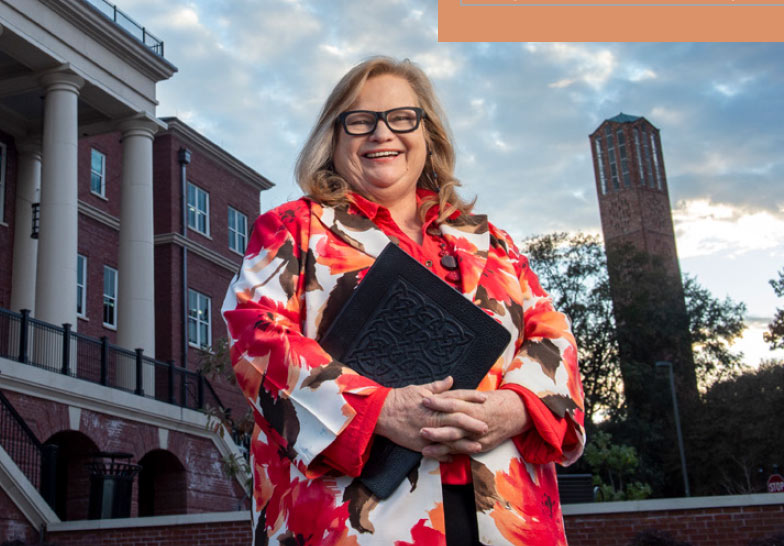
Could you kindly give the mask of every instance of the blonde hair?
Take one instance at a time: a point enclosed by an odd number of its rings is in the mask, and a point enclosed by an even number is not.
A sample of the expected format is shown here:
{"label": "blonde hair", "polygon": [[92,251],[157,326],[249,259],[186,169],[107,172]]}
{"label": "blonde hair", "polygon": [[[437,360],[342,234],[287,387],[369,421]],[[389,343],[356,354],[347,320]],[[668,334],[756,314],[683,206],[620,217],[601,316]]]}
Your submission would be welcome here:
{"label": "blonde hair", "polygon": [[[423,71],[407,59],[401,61],[381,56],[371,58],[354,67],[339,81],[326,100],[316,124],[312,130],[297,160],[295,174],[298,183],[306,195],[326,205],[333,206],[348,203],[348,192],[352,189],[347,181],[334,170],[333,154],[340,129],[336,121],[339,115],[355,102],[364,84],[368,79],[382,75],[393,75],[403,78],[409,83],[425,113],[424,136],[429,154],[424,168],[417,183],[417,187],[436,191],[435,197],[423,199],[418,212],[423,219],[430,208],[438,203],[440,212],[437,222],[465,223],[474,204],[463,201],[455,192],[460,183],[454,176],[455,155],[444,113],[436,97],[431,83]],[[463,213],[453,220],[448,219],[456,211]]]}

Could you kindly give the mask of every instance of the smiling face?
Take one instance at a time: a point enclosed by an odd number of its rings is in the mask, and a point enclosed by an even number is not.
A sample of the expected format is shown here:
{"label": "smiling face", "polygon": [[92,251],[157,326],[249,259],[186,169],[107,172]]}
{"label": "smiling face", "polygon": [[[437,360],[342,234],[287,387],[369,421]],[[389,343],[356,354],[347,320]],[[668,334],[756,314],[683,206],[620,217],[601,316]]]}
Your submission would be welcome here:
{"label": "smiling face", "polygon": [[[381,204],[390,208],[406,200],[415,200],[417,182],[426,162],[427,148],[424,135],[424,121],[415,131],[408,133],[393,133],[383,120],[379,120],[374,132],[368,135],[354,136],[346,134],[342,126],[337,128],[338,138],[333,154],[334,168],[351,186],[354,190],[366,197],[371,197]],[[412,88],[406,80],[398,76],[386,74],[367,79],[356,100],[347,110],[386,111],[398,107],[419,106],[419,102]]]}

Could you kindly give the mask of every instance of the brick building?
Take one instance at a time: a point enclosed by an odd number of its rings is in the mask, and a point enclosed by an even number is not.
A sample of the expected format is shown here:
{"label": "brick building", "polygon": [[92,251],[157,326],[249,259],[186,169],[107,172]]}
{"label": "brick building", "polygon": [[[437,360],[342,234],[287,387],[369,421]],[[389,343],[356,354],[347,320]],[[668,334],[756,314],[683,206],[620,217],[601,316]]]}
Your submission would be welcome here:
{"label": "brick building", "polygon": [[680,276],[666,177],[659,130],[643,117],[622,114],[606,120],[590,135],[590,139],[604,239],[608,246],[622,242],[628,242],[649,253],[659,256],[670,273]]}
{"label": "brick building", "polygon": [[[678,381],[679,392],[685,398],[696,396],[696,379],[689,335],[681,276],[676,247],[667,182],[659,130],[643,117],[621,114],[603,122],[590,136],[602,228],[607,255],[622,358],[626,362],[653,364],[657,361],[672,361]],[[630,250],[640,251],[642,255],[652,258],[664,278],[647,301],[639,302],[640,287],[636,273],[628,269],[636,265],[630,261]],[[635,314],[645,320],[654,321],[659,318],[660,303],[666,303],[668,324],[652,324],[651,330],[667,331],[668,335],[646,340],[622,310],[631,302],[644,307]],[[624,378],[628,389],[630,380],[628,372]],[[644,385],[648,378],[638,376]]]}
{"label": "brick building", "polygon": [[163,56],[163,42],[105,0],[3,0],[0,4],[0,404],[0,541],[16,539],[36,544],[44,528],[61,521],[121,515],[163,516],[248,509],[243,470],[231,478],[220,471],[223,461],[244,455],[228,431],[203,411],[207,406],[231,408],[235,416],[247,406],[237,388],[198,373],[206,349],[226,336],[219,312],[227,284],[240,265],[250,226],[259,211],[259,195],[271,182],[177,119],[156,117],[155,86],[177,71]]}
{"label": "brick building", "polygon": [[[643,117],[621,114],[603,122],[589,137],[591,147],[617,332],[626,400],[631,417],[638,420],[639,447],[656,438],[646,427],[659,427],[660,431],[673,429],[662,424],[662,409],[671,407],[669,385],[655,369],[658,361],[670,362],[674,374],[676,391],[687,416],[697,396],[697,385],[683,288],[677,254],[663,154],[659,130]],[[662,437],[669,437],[669,432],[661,432]]]}

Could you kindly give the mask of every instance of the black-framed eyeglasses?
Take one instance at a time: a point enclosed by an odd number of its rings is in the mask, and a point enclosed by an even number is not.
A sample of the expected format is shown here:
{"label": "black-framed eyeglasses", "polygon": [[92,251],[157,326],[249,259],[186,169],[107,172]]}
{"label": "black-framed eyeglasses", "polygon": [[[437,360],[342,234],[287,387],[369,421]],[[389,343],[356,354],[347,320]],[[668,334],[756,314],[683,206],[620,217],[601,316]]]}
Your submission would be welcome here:
{"label": "black-framed eyeglasses", "polygon": [[356,110],[343,112],[337,117],[347,134],[357,136],[372,134],[376,129],[378,120],[382,119],[393,133],[406,133],[414,131],[419,127],[421,121],[425,116],[424,109],[417,107],[398,107],[383,112],[364,110]]}

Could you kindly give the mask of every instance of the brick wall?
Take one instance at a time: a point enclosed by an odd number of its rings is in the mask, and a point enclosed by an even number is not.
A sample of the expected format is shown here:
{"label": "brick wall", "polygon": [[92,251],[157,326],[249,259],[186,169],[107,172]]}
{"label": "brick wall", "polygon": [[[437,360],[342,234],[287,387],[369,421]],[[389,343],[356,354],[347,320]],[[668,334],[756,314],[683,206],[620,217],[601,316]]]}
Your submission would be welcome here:
{"label": "brick wall", "polygon": [[[186,474],[185,498],[182,507],[190,513],[236,510],[241,503],[245,503],[245,495],[237,481],[226,477],[221,470],[222,457],[210,439],[174,430],[168,432],[168,446],[160,446],[158,427],[144,423],[83,409],[80,414],[78,431],[71,430],[67,407],[59,403],[6,390],[4,394],[42,443],[68,434],[71,442],[75,436],[80,436],[94,444],[93,450],[112,452],[126,452],[132,454],[131,462],[139,462],[146,454],[163,449],[184,467]],[[138,515],[138,481],[134,481],[131,516]],[[82,513],[86,516],[87,486],[86,481],[80,489],[84,493]]]}
{"label": "brick wall", "polygon": [[[78,152],[78,199],[118,218],[120,218],[122,186],[122,164],[123,158],[121,136],[117,131],[79,139]],[[91,192],[91,152],[92,148],[105,155],[105,195],[102,197]]]}
{"label": "brick wall", "polygon": [[[771,504],[663,510],[657,509],[610,513],[566,514],[565,520],[569,546],[627,546],[636,533],[648,530],[667,531],[676,540],[695,546],[745,546],[750,540],[768,537],[784,532],[784,504]],[[56,525],[46,538],[52,545],[89,544],[110,544],[118,546],[130,546],[141,544],[168,546],[178,544],[201,545],[223,544],[242,545],[250,543],[251,531],[248,521],[242,517],[235,517],[228,521],[218,521],[197,523],[199,516],[186,516],[193,523],[188,525],[167,523],[160,526],[142,526],[104,529],[59,530]],[[703,498],[708,505],[720,503],[732,497]],[[676,505],[685,499],[668,499],[664,502]],[[663,501],[646,501],[638,504],[655,503]],[[210,518],[211,514],[203,514],[204,519]],[[612,503],[620,506],[632,503]],[[765,495],[755,495],[761,499]],[[568,505],[565,511],[571,511]]]}
{"label": "brick wall", "polygon": [[181,234],[181,216],[179,204],[181,197],[181,189],[180,170],[177,158],[178,148],[173,148],[172,136],[168,134],[158,134],[155,139],[153,149],[153,191],[154,205],[153,209],[154,221],[154,230],[155,234],[176,232]]}
{"label": "brick wall", "polygon": [[677,510],[646,510],[622,513],[579,514],[565,515],[565,525],[570,546],[626,546],[634,536],[640,532],[654,530],[667,532],[676,540],[695,546],[743,546],[753,539],[767,538],[784,531],[784,504],[750,506],[731,506]]}
{"label": "brick wall", "polygon": [[[85,215],[79,215],[78,234],[78,253],[84,255],[87,261],[86,280],[85,317],[79,317],[77,328],[79,332],[96,338],[107,336],[110,343],[116,343],[117,329],[103,326],[104,265],[118,270],[118,258],[119,232]],[[117,320],[115,311],[115,321]]]}
{"label": "brick wall", "polygon": [[[258,191],[215,160],[211,153],[198,145],[182,139],[179,134],[163,133],[156,137],[154,152],[155,234],[181,233],[181,185],[178,152],[183,146],[191,150],[191,162],[186,168],[187,179],[209,193],[209,237],[192,229],[188,229],[188,239],[235,263],[239,267],[241,256],[228,248],[228,206],[232,207],[248,216],[248,230],[258,213]],[[182,361],[182,248],[177,245],[168,243],[155,246],[156,328],[168,334],[156,336],[156,358],[163,360],[174,359],[179,365]],[[220,308],[228,285],[236,270],[222,267],[190,251],[188,257],[188,287],[211,297],[211,334],[213,344],[227,335],[220,313]],[[238,387],[216,378],[211,383],[224,405],[231,409],[236,418],[247,411],[247,405]],[[191,346],[188,351],[187,367],[193,371],[201,366],[201,353]]]}
{"label": "brick wall", "polygon": [[[168,183],[174,190],[170,193],[177,196],[168,203],[162,202],[156,203],[156,207],[167,210],[172,219],[172,231],[181,232],[181,207],[179,168],[177,161],[178,150],[184,146],[192,151],[191,162],[186,168],[188,181],[208,192],[209,196],[209,235],[206,236],[192,229],[188,231],[188,237],[219,254],[231,259],[235,258],[238,260],[242,257],[228,249],[228,207],[230,206],[248,216],[248,229],[259,212],[259,195],[257,190],[242,180],[215,160],[211,154],[200,147],[181,139],[175,135],[170,135],[171,141],[168,145],[172,167],[172,178]],[[167,135],[160,135],[159,140],[167,139]]]}
{"label": "brick wall", "polygon": [[38,534],[21,512],[15,505],[2,488],[0,488],[0,542],[4,541],[18,540],[33,544],[38,544]]}
{"label": "brick wall", "polygon": [[182,337],[182,300],[181,263],[182,248],[172,244],[154,245],[155,311],[156,334],[155,343],[156,359],[164,361],[174,360],[177,366],[182,366],[182,348],[180,344]]}
{"label": "brick wall", "polygon": [[247,545],[251,543],[251,529],[249,521],[233,521],[229,522],[208,523],[158,527],[154,526],[112,529],[102,529],[64,532],[60,531],[48,533],[46,539],[53,546],[60,546],[92,544],[111,544],[115,546],[135,546],[141,544],[160,546],[180,546],[184,544],[190,546]]}
{"label": "brick wall", "polygon": [[[189,281],[189,288],[200,292],[211,297],[211,335],[213,344],[217,343],[219,339],[227,337],[226,327],[220,312],[226,291],[234,273],[214,264],[191,252],[188,259]],[[231,408],[233,416],[240,417],[247,411],[248,405],[238,386],[217,377],[211,380],[212,385],[225,407]],[[200,352],[192,347],[189,350],[189,368],[195,370],[200,367]]]}

